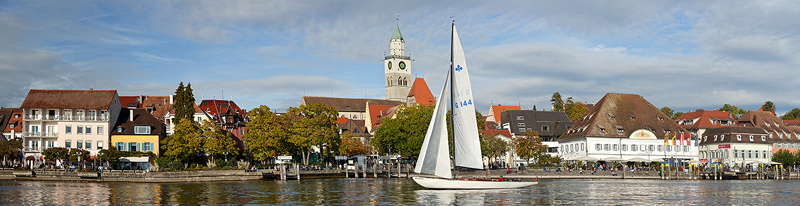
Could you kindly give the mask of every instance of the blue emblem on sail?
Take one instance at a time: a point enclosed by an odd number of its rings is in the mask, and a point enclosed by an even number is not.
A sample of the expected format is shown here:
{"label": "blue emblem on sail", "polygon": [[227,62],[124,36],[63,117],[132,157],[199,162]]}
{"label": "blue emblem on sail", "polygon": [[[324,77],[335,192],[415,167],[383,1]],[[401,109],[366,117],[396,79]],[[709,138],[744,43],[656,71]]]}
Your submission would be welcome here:
{"label": "blue emblem on sail", "polygon": [[460,71],[464,69],[459,65],[458,64],[455,70],[458,71]]}

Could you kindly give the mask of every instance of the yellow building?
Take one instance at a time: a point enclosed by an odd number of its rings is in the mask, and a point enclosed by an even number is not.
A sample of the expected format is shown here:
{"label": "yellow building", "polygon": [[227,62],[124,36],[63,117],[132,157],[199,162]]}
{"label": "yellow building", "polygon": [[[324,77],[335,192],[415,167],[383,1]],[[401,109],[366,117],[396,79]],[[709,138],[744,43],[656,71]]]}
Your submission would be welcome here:
{"label": "yellow building", "polygon": [[116,125],[112,131],[110,139],[111,145],[120,151],[131,151],[152,152],[159,156],[160,152],[160,142],[165,136],[164,124],[151,114],[145,109],[122,109]]}

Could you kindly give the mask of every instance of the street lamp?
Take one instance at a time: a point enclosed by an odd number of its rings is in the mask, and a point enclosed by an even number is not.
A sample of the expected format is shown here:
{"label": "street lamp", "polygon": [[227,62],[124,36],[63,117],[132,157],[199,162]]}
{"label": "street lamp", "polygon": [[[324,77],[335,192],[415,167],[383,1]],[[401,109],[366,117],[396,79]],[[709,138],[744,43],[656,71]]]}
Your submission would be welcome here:
{"label": "street lamp", "polygon": [[225,156],[225,160],[227,163],[228,159],[227,161],[227,156],[228,152],[223,152],[223,153]]}

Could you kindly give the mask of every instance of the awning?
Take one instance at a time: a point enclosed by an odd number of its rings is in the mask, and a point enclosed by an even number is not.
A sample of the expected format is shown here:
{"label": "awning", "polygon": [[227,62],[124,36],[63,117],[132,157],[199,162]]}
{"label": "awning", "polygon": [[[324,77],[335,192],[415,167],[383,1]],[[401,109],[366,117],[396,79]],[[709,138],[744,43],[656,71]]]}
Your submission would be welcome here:
{"label": "awning", "polygon": [[149,162],[149,156],[146,156],[142,157],[121,157],[119,158],[119,162]]}

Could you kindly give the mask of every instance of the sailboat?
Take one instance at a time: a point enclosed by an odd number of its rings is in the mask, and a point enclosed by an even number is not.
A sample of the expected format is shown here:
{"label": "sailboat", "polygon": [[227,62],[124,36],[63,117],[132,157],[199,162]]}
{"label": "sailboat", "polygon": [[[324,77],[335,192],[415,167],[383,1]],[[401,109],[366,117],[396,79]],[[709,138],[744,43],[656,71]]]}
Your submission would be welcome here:
{"label": "sailboat", "polygon": [[451,57],[450,68],[444,85],[437,99],[432,118],[428,128],[414,172],[425,174],[435,175],[435,177],[413,177],[414,181],[421,186],[431,189],[500,189],[519,188],[534,185],[538,182],[520,182],[457,178],[453,174],[451,170],[448,143],[448,134],[446,122],[447,104],[445,97],[448,92],[452,113],[452,123],[454,143],[454,163],[455,167],[483,169],[483,165],[472,93],[464,52],[459,39],[454,22],[453,21],[451,40]]}

